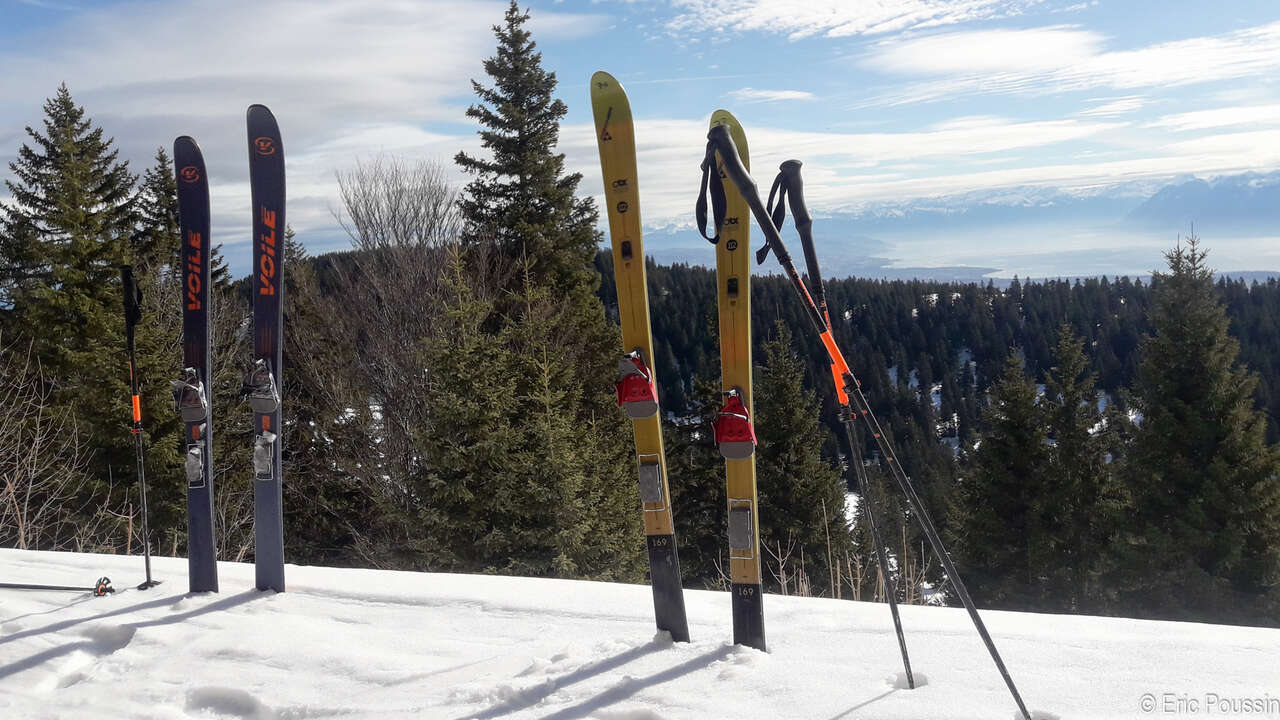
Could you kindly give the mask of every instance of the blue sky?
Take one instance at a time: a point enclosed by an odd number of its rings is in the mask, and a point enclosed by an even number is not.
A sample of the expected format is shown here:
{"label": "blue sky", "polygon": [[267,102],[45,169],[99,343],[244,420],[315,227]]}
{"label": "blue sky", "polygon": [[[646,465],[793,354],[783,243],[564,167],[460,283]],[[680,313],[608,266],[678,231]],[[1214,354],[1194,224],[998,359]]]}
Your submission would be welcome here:
{"label": "blue sky", "polygon": [[[587,80],[595,69],[610,70],[627,87],[636,117],[644,216],[651,225],[688,221],[707,116],[718,106],[732,109],[745,125],[758,175],[790,156],[806,160],[806,187],[816,212],[856,208],[870,204],[1030,186],[1085,193],[1117,184],[1280,168],[1280,3],[1079,0],[804,0],[603,0],[589,2],[530,2],[535,37],[570,109],[560,142],[570,167],[585,173],[583,192],[601,192],[587,97]],[[204,146],[213,182],[215,234],[229,245],[248,239],[248,199],[242,111],[251,102],[266,102],[280,118],[289,162],[290,220],[316,252],[344,245],[337,227],[334,173],[374,153],[433,159],[449,166],[456,150],[476,151],[475,127],[462,115],[494,42],[489,26],[500,21],[505,3],[395,0],[254,3],[247,0],[103,3],[69,0],[0,0],[0,160],[7,164],[23,140],[22,126],[39,121],[41,104],[63,80],[141,172],[155,149],[189,133]]]}

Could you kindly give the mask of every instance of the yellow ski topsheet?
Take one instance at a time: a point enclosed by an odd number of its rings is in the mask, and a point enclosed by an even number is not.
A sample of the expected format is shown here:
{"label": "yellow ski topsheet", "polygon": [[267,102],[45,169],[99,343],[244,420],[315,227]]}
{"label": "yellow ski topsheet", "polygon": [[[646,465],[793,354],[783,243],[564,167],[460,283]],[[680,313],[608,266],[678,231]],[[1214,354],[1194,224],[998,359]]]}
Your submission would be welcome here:
{"label": "yellow ski topsheet", "polygon": [[[613,258],[624,352],[640,350],[657,383],[646,282],[646,273],[639,207],[633,122],[629,103],[621,84],[608,73],[599,70],[591,78],[591,98],[602,171]],[[671,535],[674,531],[661,430],[660,411],[652,417],[632,420],[639,465],[657,463],[661,473],[662,502],[642,504],[646,535]]]}
{"label": "yellow ski topsheet", "polygon": [[[740,389],[744,403],[753,419],[751,342],[750,275],[751,252],[749,238],[751,212],[743,197],[721,169],[718,155],[717,171],[721,173],[727,201],[724,223],[719,229],[720,239],[716,246],[720,347],[723,390]],[[749,508],[752,528],[750,549],[730,549],[730,576],[733,583],[761,583],[761,568],[759,554],[759,534],[754,455],[744,460],[725,460],[728,510]],[[727,125],[744,165],[749,169],[749,154],[745,134],[735,117],[726,110],[717,110],[711,115],[710,126]]]}

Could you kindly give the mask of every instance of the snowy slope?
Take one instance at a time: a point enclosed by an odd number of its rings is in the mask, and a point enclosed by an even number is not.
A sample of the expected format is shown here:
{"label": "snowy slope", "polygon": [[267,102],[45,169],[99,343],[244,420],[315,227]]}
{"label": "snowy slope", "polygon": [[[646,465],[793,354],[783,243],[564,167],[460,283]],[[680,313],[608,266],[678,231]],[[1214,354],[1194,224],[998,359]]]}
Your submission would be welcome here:
{"label": "snowy slope", "polygon": [[[166,583],[147,592],[127,589],[104,599],[61,593],[0,590],[0,717],[9,718],[498,718],[653,720],[669,718],[863,718],[906,719],[1013,718],[1015,708],[962,609],[906,607],[901,609],[915,668],[929,683],[913,691],[894,688],[900,660],[884,605],[768,596],[765,603],[769,653],[732,647],[728,594],[687,592],[693,643],[676,645],[654,633],[648,587],[567,581],[299,567],[288,567],[289,593],[255,592],[252,565],[221,563],[222,594],[186,596],[185,559],[157,558],[154,573]],[[1202,700],[1208,692],[1227,698],[1280,696],[1280,630],[986,611],[985,617],[1027,702],[1039,718],[1139,718],[1144,693]],[[140,580],[140,558],[0,550],[0,581],[87,584],[103,573],[125,589]]]}

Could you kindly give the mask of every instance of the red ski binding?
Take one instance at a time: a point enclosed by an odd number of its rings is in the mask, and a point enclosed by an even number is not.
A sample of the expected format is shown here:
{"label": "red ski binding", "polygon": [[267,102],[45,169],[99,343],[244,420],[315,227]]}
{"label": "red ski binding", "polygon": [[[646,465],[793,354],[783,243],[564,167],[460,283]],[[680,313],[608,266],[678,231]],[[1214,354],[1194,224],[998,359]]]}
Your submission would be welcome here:
{"label": "red ski binding", "polygon": [[641,352],[637,350],[622,357],[619,362],[619,379],[616,384],[618,404],[631,419],[642,419],[655,415],[658,410],[658,402],[652,372],[645,364]]}
{"label": "red ski binding", "polygon": [[713,425],[714,437],[721,454],[725,459],[736,460],[752,457],[757,444],[753,426],[748,412],[741,398],[741,392],[736,388],[725,393],[727,399],[725,405],[721,408]]}

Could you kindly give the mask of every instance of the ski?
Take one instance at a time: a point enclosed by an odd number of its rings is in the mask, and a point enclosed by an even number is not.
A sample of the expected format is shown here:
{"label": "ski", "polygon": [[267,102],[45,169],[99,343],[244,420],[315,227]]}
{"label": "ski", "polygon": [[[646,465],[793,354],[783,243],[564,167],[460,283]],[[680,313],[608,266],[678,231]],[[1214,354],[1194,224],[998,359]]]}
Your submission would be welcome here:
{"label": "ski", "polygon": [[174,160],[182,247],[183,377],[173,382],[175,408],[184,421],[185,477],[187,485],[189,585],[190,592],[218,591],[213,508],[212,447],[212,414],[209,399],[211,356],[209,337],[210,226],[209,193],[205,164],[199,147],[192,137],[182,136],[174,141]]}
{"label": "ski", "polygon": [[[750,288],[749,208],[743,196],[733,184],[723,185],[725,158],[708,156],[703,163],[703,185],[711,190],[715,213],[715,235],[708,238],[715,244],[723,403],[712,430],[718,447],[725,461],[734,643],[766,651],[754,450],[756,442],[753,425]],[[717,110],[710,119],[711,128],[721,127],[732,135],[744,164],[748,162],[746,137],[740,124],[729,111]],[[701,193],[699,197],[700,223],[705,229],[705,208]]]}
{"label": "ski", "polygon": [[590,91],[606,198],[623,345],[617,389],[619,404],[633,422],[640,498],[649,559],[657,629],[669,632],[675,642],[689,642],[689,637],[663,445],[655,375],[640,214],[633,120],[629,103],[622,86],[610,74],[600,71],[592,75]]}
{"label": "ski", "polygon": [[253,301],[253,360],[242,389],[254,413],[254,443],[252,452],[255,504],[255,575],[257,589],[285,591],[282,504],[280,374],[282,364],[283,262],[283,242],[285,230],[285,173],[282,142],[277,122],[267,106],[255,104],[247,109],[247,120],[253,235],[252,297]]}

